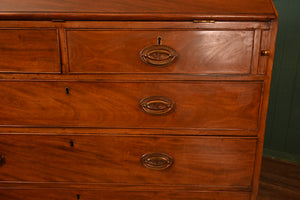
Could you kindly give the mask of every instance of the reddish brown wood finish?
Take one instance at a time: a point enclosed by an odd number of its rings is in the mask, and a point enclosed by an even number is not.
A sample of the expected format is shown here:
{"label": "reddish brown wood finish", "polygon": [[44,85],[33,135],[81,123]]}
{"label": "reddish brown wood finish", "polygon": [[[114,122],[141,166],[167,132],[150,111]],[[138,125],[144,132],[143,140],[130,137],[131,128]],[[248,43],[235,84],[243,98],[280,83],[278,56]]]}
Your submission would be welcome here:
{"label": "reddish brown wood finish", "polygon": [[65,1],[55,0],[29,0],[25,2],[18,0],[2,0],[0,4],[0,18],[5,19],[57,19],[80,20],[190,20],[209,17],[210,18],[225,20],[254,20],[265,20],[275,18],[275,13],[270,0],[246,0],[242,1],[238,0],[223,1],[217,0],[205,0],[197,1],[191,0],[181,1],[155,0],[151,1],[135,0],[136,1],[128,0],[119,1],[91,0],[82,1],[80,0]]}
{"label": "reddish brown wood finish", "polygon": [[271,22],[271,31],[269,35],[270,45],[270,54],[267,58],[267,64],[265,74],[264,84],[264,88],[262,96],[263,97],[262,102],[260,124],[259,132],[258,137],[259,137],[258,142],[256,157],[256,166],[254,171],[253,182],[253,190],[251,194],[251,200],[256,200],[258,192],[259,180],[261,165],[262,156],[264,139],[264,135],[266,123],[267,114],[268,106],[269,99],[270,87],[273,65],[273,61],[275,53],[275,45],[277,32],[278,24],[278,20],[276,20]]}
{"label": "reddish brown wood finish", "polygon": [[[259,110],[261,98],[260,99],[262,83],[248,82],[164,82],[158,83],[154,82],[134,83],[100,82],[89,83],[84,82],[2,82],[0,84],[1,95],[0,96],[1,107],[0,126],[23,126],[46,127],[94,127],[117,128],[188,128],[231,130],[237,129],[250,130],[256,130],[258,126]],[[160,116],[150,115],[142,111],[139,104],[141,100],[152,96],[163,96],[169,98],[174,102],[175,106],[171,112],[165,115]],[[66,93],[66,87],[69,91],[69,94]]]}
{"label": "reddish brown wood finish", "polygon": [[73,29],[73,28],[84,29],[147,29],[182,29],[186,30],[191,29],[209,29],[232,30],[238,30],[261,29],[265,30],[270,28],[270,23],[267,21],[220,21],[216,21],[213,23],[196,23],[192,21],[136,21],[28,21],[6,20],[1,20],[0,27],[5,28],[9,27],[32,28],[47,28],[51,27]]}
{"label": "reddish brown wood finish", "polygon": [[17,0],[1,0],[1,11],[19,12],[35,12],[33,11],[43,12],[93,12],[112,13],[117,12],[118,14],[127,13],[145,13],[149,12],[168,13],[206,13],[230,13],[237,14],[235,13],[254,14],[275,14],[270,1],[256,0],[240,2],[236,0],[232,0],[222,4],[217,0],[210,0],[194,1],[190,0],[184,1],[175,1],[171,2],[164,0],[157,0],[146,2],[139,0],[134,1],[128,0],[120,2],[121,1],[87,0],[84,2],[77,0],[64,2],[57,0],[29,0],[25,3]]}
{"label": "reddish brown wood finish", "polygon": [[260,52],[260,60],[258,74],[264,74],[266,71],[268,64],[269,56],[271,55],[263,55],[262,52],[265,51],[270,51],[271,53],[270,44],[271,46],[270,42],[271,38],[270,34],[273,33],[269,30],[264,30],[266,31],[262,31],[261,45]]}
{"label": "reddish brown wood finish", "polygon": [[[9,135],[2,135],[0,142],[0,153],[5,156],[6,164],[0,167],[1,172],[0,177],[1,181],[17,182],[15,181],[32,182],[58,182],[105,183],[140,184],[158,184],[162,185],[166,184],[218,186],[239,186],[250,187],[251,183],[255,156],[256,139],[252,138],[201,137],[187,137],[163,136],[159,137],[123,136],[112,137],[108,136],[35,136]],[[158,171],[145,168],[140,162],[140,159],[145,153],[155,152],[167,154],[174,159],[174,163],[169,169]]]}
{"label": "reddish brown wood finish", "polygon": [[[277,14],[271,0],[229,0],[170,1],[164,0],[142,1],[71,0],[67,1],[51,0],[1,0],[0,5],[0,92],[0,153],[2,164],[0,168],[0,200],[30,200],[45,199],[80,200],[84,199],[143,200],[148,199],[213,200],[256,200],[257,193],[268,101],[277,27]],[[168,66],[160,68],[145,64],[140,58],[140,51],[147,46],[156,45],[158,36],[162,37],[162,44],[176,50],[171,54],[178,56]],[[148,161],[152,167],[172,165],[161,171],[148,169],[142,166],[140,159],[145,153],[162,156]],[[152,101],[147,105],[140,105],[142,98],[164,95],[172,101]],[[147,109],[167,110],[172,107],[170,112],[161,116],[150,115],[140,110],[143,106]],[[269,56],[261,56],[261,50],[271,51]],[[152,58],[158,58],[163,55],[155,54]]]}
{"label": "reddish brown wood finish", "polygon": [[[114,31],[96,30],[92,31],[84,30],[79,31],[69,30],[67,35],[69,58],[69,67],[71,73],[110,73],[114,72],[121,73],[143,73],[147,72],[162,73],[214,74],[249,74],[250,72],[253,44],[253,31],[215,31],[211,30],[207,31],[174,31],[164,30],[152,31],[130,30]],[[146,47],[158,44],[158,37],[161,37],[162,44],[172,48],[177,52],[178,56],[174,63],[167,66],[163,66],[159,67],[143,63],[140,58],[140,52]]]}
{"label": "reddish brown wood finish", "polygon": [[153,199],[176,200],[222,200],[226,199],[235,200],[249,200],[249,193],[243,192],[199,192],[159,191],[128,191],[126,192],[110,190],[73,190],[51,189],[27,190],[6,190],[0,189],[1,200],[55,200],[77,200],[77,199],[92,200],[98,199],[105,200],[132,200]]}
{"label": "reddish brown wood finish", "polygon": [[58,43],[57,31],[54,29],[0,29],[0,72],[31,73],[60,73],[61,69],[60,62],[60,55]]}

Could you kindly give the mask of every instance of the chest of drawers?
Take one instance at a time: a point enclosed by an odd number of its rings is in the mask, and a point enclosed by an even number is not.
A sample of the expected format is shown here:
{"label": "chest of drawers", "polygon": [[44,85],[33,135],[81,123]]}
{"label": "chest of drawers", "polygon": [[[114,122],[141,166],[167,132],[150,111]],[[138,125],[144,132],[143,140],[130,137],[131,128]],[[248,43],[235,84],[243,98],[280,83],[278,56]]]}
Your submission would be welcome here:
{"label": "chest of drawers", "polygon": [[277,14],[270,0],[237,1],[205,0],[168,1],[164,0],[142,1],[112,1],[80,0],[61,1],[55,0],[7,1],[0,2],[0,199],[5,200],[109,200],[143,200],[148,199],[163,200],[255,200],[257,194],[265,126],[277,26]]}

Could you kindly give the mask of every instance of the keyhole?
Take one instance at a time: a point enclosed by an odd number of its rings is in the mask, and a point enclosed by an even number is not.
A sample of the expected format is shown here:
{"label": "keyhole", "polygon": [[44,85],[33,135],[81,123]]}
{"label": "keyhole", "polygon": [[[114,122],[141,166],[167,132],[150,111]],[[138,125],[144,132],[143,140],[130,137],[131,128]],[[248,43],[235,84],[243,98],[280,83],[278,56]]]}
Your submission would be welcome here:
{"label": "keyhole", "polygon": [[162,39],[160,36],[156,39],[158,40],[158,45],[161,45]]}
{"label": "keyhole", "polygon": [[80,194],[77,194],[77,200],[80,200]]}
{"label": "keyhole", "polygon": [[70,90],[67,86],[65,89],[66,90],[66,94],[69,95],[70,94]]}
{"label": "keyhole", "polygon": [[72,139],[70,142],[70,146],[73,147],[74,147],[74,143]]}

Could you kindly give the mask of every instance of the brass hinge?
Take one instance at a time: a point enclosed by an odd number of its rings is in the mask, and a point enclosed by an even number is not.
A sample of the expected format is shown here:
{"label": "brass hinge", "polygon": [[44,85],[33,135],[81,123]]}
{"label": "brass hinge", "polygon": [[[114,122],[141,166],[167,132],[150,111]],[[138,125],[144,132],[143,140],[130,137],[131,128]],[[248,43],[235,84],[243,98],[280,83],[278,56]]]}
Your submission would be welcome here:
{"label": "brass hinge", "polygon": [[215,23],[215,20],[202,20],[196,19],[192,21],[195,23]]}

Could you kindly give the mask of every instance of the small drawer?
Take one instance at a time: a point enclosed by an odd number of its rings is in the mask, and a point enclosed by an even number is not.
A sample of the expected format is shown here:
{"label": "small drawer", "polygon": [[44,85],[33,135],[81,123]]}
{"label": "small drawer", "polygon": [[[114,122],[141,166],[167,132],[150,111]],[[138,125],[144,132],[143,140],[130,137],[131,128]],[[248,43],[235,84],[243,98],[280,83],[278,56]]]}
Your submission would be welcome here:
{"label": "small drawer", "polygon": [[253,50],[253,40],[254,32],[250,30],[240,30],[236,31],[232,30],[223,31],[219,30],[188,30],[184,31],[178,30],[113,30],[67,30],[67,40],[69,63],[69,71],[72,73],[166,73],[189,74],[249,74]]}
{"label": "small drawer", "polygon": [[60,55],[57,32],[56,29],[0,29],[0,73],[61,73],[60,59]]}
{"label": "small drawer", "polygon": [[196,192],[198,191],[191,192],[169,191],[131,191],[109,190],[97,190],[63,189],[0,189],[0,194],[1,200],[66,200],[97,200],[95,199],[104,200],[146,200],[150,199],[159,200],[220,200],[249,200],[250,194],[246,192],[220,192],[216,191],[212,192]]}
{"label": "small drawer", "polygon": [[236,130],[257,130],[258,126],[261,97],[262,83],[256,82],[207,82],[203,81],[187,82],[121,82],[96,82],[92,83],[86,82],[21,82],[7,81],[0,83],[0,103],[1,107],[0,126],[46,127],[85,127],[108,128],[154,128],[191,129]]}
{"label": "small drawer", "polygon": [[0,135],[0,152],[1,156],[0,181],[35,182],[59,182],[132,184],[191,185],[214,186],[233,186],[250,187],[252,178],[257,142],[256,138],[246,138],[195,136],[184,136],[180,137],[172,136],[90,136],[79,135],[75,136],[27,135]]}

